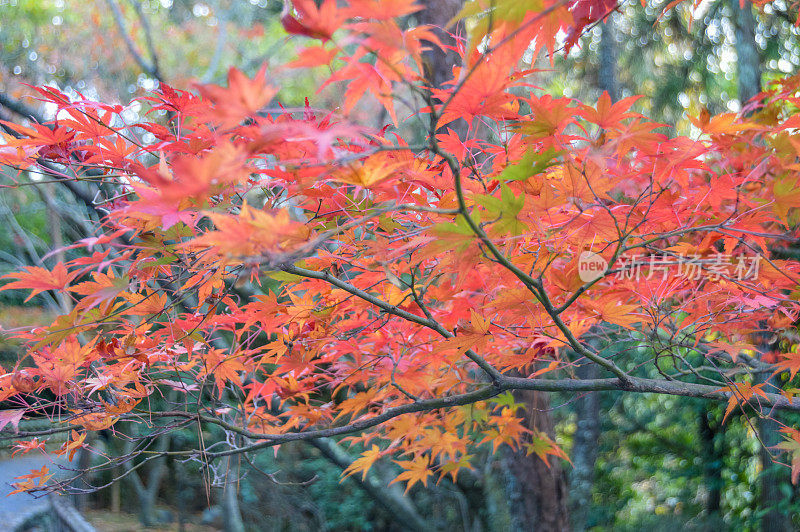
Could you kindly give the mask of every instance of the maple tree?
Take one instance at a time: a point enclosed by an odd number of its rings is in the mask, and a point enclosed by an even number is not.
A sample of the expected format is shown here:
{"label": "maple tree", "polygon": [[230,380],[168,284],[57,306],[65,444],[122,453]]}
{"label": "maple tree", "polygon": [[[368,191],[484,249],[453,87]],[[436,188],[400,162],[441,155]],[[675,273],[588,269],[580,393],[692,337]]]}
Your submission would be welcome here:
{"label": "maple tree", "polygon": [[[28,344],[17,365],[0,376],[0,399],[16,406],[0,416],[0,429],[28,417],[48,417],[59,428],[14,435],[19,453],[42,448],[45,436],[61,431],[70,435],[59,451],[71,460],[91,431],[110,430],[124,420],[162,431],[190,425],[219,427],[229,435],[223,446],[169,452],[207,462],[300,440],[341,435],[366,450],[344,473],[363,476],[378,459],[393,459],[407,488],[469,468],[473,447],[509,445],[540,457],[567,457],[548,435],[525,428],[510,390],[578,393],[602,390],[697,397],[727,403],[726,415],[775,416],[776,410],[800,410],[792,382],[800,365],[796,334],[799,263],[784,252],[797,238],[800,186],[796,159],[800,77],[773,82],[752,104],[753,113],[691,116],[697,138],[679,136],[635,111],[636,97],[613,102],[607,94],[589,103],[543,93],[529,82],[535,72],[524,58],[558,53],[617,7],[606,1],[468,2],[457,18],[469,30],[453,50],[462,58],[448,83],[434,88],[424,76],[426,49],[446,46],[424,25],[404,29],[397,20],[421,9],[411,0],[294,1],[286,4],[281,23],[304,47],[291,64],[264,66],[252,79],[232,68],[226,86],[198,85],[193,92],[164,85],[141,100],[152,109],[147,120],[126,123],[125,106],[71,97],[52,87],[35,88],[38,98],[58,110],[52,121],[24,126],[7,122],[0,163],[19,172],[36,172],[65,183],[92,180],[107,193],[96,235],[70,245],[82,255],[48,270],[37,266],[7,276],[2,289],[61,293],[71,304],[51,325],[15,333]],[[338,84],[344,92],[340,109],[326,110],[282,107],[270,71],[322,67],[331,73],[324,86]],[[381,104],[392,123],[378,130],[354,120],[358,106],[367,98]],[[795,481],[800,473],[800,431],[782,426]],[[52,475],[46,467],[21,478],[19,490],[41,490]],[[423,140],[404,139],[401,124],[415,119],[426,125]],[[606,373],[598,379],[577,379],[575,367],[594,363]],[[636,347],[610,354],[596,340]],[[590,278],[583,274],[587,257],[603,266]],[[763,373],[786,377],[779,384],[758,379]],[[468,124],[464,136],[454,126],[458,119]],[[659,378],[642,376],[644,369],[656,368]],[[148,461],[168,451],[147,451]]]}

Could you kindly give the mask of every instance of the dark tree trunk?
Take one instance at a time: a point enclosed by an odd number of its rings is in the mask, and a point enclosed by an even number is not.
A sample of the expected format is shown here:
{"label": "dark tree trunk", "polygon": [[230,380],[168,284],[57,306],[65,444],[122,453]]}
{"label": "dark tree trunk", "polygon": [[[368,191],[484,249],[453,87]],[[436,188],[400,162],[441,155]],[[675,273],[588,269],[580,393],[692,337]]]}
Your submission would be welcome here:
{"label": "dark tree trunk", "polygon": [[[758,419],[758,428],[762,444],[760,455],[762,470],[760,477],[760,486],[761,490],[760,503],[761,509],[766,512],[761,519],[761,531],[766,532],[789,532],[794,530],[789,512],[789,500],[781,491],[781,484],[789,484],[789,469],[784,466],[773,461],[774,449],[769,449],[784,440],[779,433],[781,425],[773,419]],[[772,378],[765,381],[774,384]]]}
{"label": "dark tree trunk", "polygon": [[[436,34],[444,46],[456,46],[456,40],[451,35],[459,35],[463,29],[463,24],[458,23],[448,28],[448,24],[464,5],[464,0],[422,0],[421,4],[424,9],[418,13],[419,23],[433,26]],[[430,50],[424,54],[424,76],[431,87],[440,88],[446,83],[453,79],[453,68],[459,64],[460,60],[459,54],[451,50],[444,51],[432,44]],[[458,119],[448,124],[447,128],[454,130],[460,138],[465,139],[469,125],[464,119]]]}
{"label": "dark tree trunk", "polygon": [[[455,25],[452,29],[446,26],[460,10],[463,5],[463,0],[422,0],[421,5],[425,8],[418,13],[420,23],[430,25],[436,28],[435,32],[443,44],[453,47],[457,42],[451,37],[451,33],[458,33],[460,25]],[[445,52],[435,47],[425,54],[425,77],[433,87],[440,87],[446,82],[452,79],[452,68],[457,65],[459,60],[459,55],[451,51]]]}
{"label": "dark tree trunk", "polygon": [[[123,465],[128,470],[125,477],[134,489],[139,503],[139,517],[141,525],[146,528],[158,524],[156,512],[156,505],[162,481],[167,471],[166,457],[160,456],[149,463],[147,467],[148,474],[146,484],[137,470],[132,470],[134,464],[129,461]],[[168,449],[171,435],[166,433],[158,436],[155,452],[164,452]],[[125,445],[124,454],[131,455],[133,448],[133,443],[130,439]]]}
{"label": "dark tree trunk", "polygon": [[699,432],[701,440],[704,478],[706,487],[708,493],[706,501],[706,512],[710,515],[718,514],[721,508],[721,497],[723,484],[722,471],[723,462],[725,454],[723,436],[724,427],[715,420],[715,410],[719,409],[712,406],[707,408],[702,406],[699,415]]}
{"label": "dark tree trunk", "polygon": [[[503,465],[505,480],[505,488],[508,500],[511,530],[520,531],[536,530],[543,532],[562,532],[570,529],[569,514],[567,508],[568,491],[565,476],[560,459],[548,456],[548,464],[535,455],[527,456],[524,450],[514,451],[506,448],[501,460]],[[549,395],[543,392],[529,391],[517,391],[514,395],[526,408],[524,424],[529,429],[545,433],[554,439],[554,425],[549,412]]]}

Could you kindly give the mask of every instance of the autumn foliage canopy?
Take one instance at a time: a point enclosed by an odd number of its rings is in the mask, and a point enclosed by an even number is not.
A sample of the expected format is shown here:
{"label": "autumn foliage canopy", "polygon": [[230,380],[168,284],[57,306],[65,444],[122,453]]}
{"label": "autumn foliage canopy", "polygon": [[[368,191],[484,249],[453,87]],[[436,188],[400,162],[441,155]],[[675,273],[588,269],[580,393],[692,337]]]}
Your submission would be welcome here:
{"label": "autumn foliage canopy", "polygon": [[[691,116],[696,134],[686,138],[638,113],[636,97],[582,102],[540,91],[530,59],[559,54],[617,6],[604,0],[469,1],[449,28],[460,33],[455,46],[443,45],[432,28],[399,22],[421,8],[411,0],[297,0],[284,11],[282,24],[300,49],[293,63],[265,66],[252,78],[231,69],[226,86],[161,87],[139,102],[151,110],[142,121],[126,123],[125,106],[72,98],[51,87],[31,88],[56,111],[51,122],[9,126],[0,150],[0,164],[50,180],[100,183],[94,206],[103,216],[94,236],[69,245],[80,257],[47,269],[34,266],[5,277],[2,289],[60,293],[69,308],[49,326],[13,333],[27,344],[17,366],[2,371],[0,397],[9,406],[0,423],[47,417],[71,435],[60,451],[72,456],[90,431],[113,430],[122,419],[150,427],[217,425],[231,435],[223,447],[186,449],[184,455],[206,461],[320,436],[342,436],[366,449],[346,473],[363,475],[378,459],[395,460],[408,487],[467,469],[475,446],[524,448],[531,454],[565,456],[553,440],[522,425],[511,390],[525,389],[579,394],[594,390],[672,394],[725,402],[728,415],[771,416],[780,409],[800,410],[792,383],[800,366],[797,332],[800,265],[786,250],[799,238],[800,77],[771,84],[739,114]],[[338,86],[343,94],[339,109],[318,109],[309,94],[305,108],[283,107],[271,71],[321,68],[330,73],[323,87]],[[450,81],[434,88],[425,76],[428,53],[439,46],[458,56]],[[359,106],[377,104],[385,111],[382,129],[354,121]],[[800,475],[800,431],[786,425],[784,448]],[[22,478],[19,489],[41,488],[49,475],[44,470]],[[576,368],[589,363],[601,369],[598,379],[577,379]],[[23,451],[38,446],[44,437],[20,439]]]}

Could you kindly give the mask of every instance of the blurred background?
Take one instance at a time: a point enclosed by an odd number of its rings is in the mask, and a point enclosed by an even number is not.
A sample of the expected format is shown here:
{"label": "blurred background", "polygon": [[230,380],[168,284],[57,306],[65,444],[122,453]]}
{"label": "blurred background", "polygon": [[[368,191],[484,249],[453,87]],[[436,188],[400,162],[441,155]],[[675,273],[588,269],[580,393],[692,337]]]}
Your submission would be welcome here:
{"label": "blurred background", "polygon": [[[752,420],[733,414],[723,423],[724,406],[683,398],[607,393],[574,396],[522,394],[510,399],[526,407],[526,423],[550,434],[571,457],[572,463],[550,456],[547,463],[504,448],[491,455],[483,446],[476,451],[475,470],[404,494],[400,485],[387,486],[395,465],[379,462],[365,480],[340,474],[362,450],[332,440],[286,445],[214,470],[200,470],[195,464],[163,459],[129,471],[123,481],[105,486],[124,471],[100,471],[85,480],[88,493],[73,498],[77,508],[97,530],[252,530],[595,530],[800,530],[800,501],[787,467],[773,463],[779,455],[761,448]],[[132,121],[147,110],[146,104],[135,100],[162,83],[185,89],[196,83],[224,83],[229,66],[253,75],[264,62],[278,66],[294,59],[302,42],[287,37],[280,24],[282,1],[254,0],[0,0],[0,120],[24,124],[31,117],[52,119],[53,110],[38,104],[27,85],[51,85],[72,96],[126,104]],[[693,133],[686,113],[736,111],[769,80],[796,72],[800,57],[795,8],[780,0],[754,11],[735,0],[703,0],[693,8],[690,1],[658,18],[667,2],[624,2],[610,20],[591,29],[567,56],[537,57],[531,82],[545,92],[593,101],[605,90],[615,99],[642,93],[637,110],[688,135]],[[71,251],[50,252],[91,234],[92,187],[72,189],[25,175],[0,177],[0,274],[72,258]],[[316,108],[334,108],[340,100],[341,85],[317,91],[326,72],[270,69],[271,84],[282,87],[277,99],[286,106],[301,106],[308,97]],[[5,330],[45,323],[67,303],[44,293],[25,303],[20,292],[0,292],[0,327]],[[156,443],[162,450],[221,440],[224,434],[187,428],[161,437]],[[391,121],[365,100],[355,111],[355,120],[380,128]],[[125,453],[125,442],[104,430],[90,444],[101,453]],[[410,17],[405,23],[433,22],[442,26],[459,7],[459,0],[426,1],[444,14],[436,21]],[[19,346],[0,334],[0,363],[6,370],[16,363]],[[39,508],[44,502],[22,497],[9,508],[0,505],[0,517]],[[18,472],[7,447],[0,463],[0,482],[4,488]],[[405,136],[425,133],[408,120],[399,126]],[[20,529],[49,526],[32,516]],[[92,455],[84,452],[79,465],[91,465]],[[612,343],[606,349],[631,348]],[[786,424],[800,422],[786,415]]]}

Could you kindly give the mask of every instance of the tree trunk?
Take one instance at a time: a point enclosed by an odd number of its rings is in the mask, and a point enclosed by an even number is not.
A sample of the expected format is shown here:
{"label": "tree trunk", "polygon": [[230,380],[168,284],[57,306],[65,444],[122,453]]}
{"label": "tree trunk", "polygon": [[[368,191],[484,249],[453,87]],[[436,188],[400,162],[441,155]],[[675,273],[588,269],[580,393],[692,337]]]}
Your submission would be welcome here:
{"label": "tree trunk", "polygon": [[[434,32],[445,46],[454,46],[458,43],[450,34],[457,35],[462,32],[464,25],[460,22],[449,28],[448,24],[464,5],[464,0],[424,0],[420,2],[424,9],[418,13],[420,23],[434,26]],[[430,50],[424,53],[424,70],[423,74],[431,87],[441,88],[443,84],[453,79],[453,67],[458,65],[460,59],[459,54],[451,50],[447,51],[440,50],[438,46],[430,45]],[[466,139],[469,124],[464,120],[460,118],[445,126],[454,131],[462,139]]]}
{"label": "tree trunk", "polygon": [[222,504],[224,525],[225,532],[245,532],[238,501],[238,493],[239,465],[238,457],[227,456],[224,463],[224,467],[227,473],[224,487]]}
{"label": "tree trunk", "polygon": [[[155,506],[156,500],[153,495],[153,490],[148,489],[150,486],[145,485],[137,473],[134,471],[128,474],[125,478],[130,481],[137,495],[139,506],[138,512],[140,523],[143,527],[148,528],[154,526],[156,523]],[[156,464],[155,470],[159,469]]]}
{"label": "tree trunk", "polygon": [[[588,528],[588,511],[591,506],[591,499],[595,474],[595,465],[598,453],[597,444],[600,434],[600,395],[596,392],[590,392],[575,401],[576,415],[576,430],[574,438],[571,458],[573,463],[570,486],[572,523],[575,530],[584,530]],[[590,363],[579,367],[577,371],[578,377],[585,379],[594,379],[598,377],[598,370],[596,364]]]}
{"label": "tree trunk", "polygon": [[614,23],[613,14],[601,25],[601,38],[599,55],[598,76],[598,84],[600,89],[608,92],[612,102],[619,99],[619,92],[617,75],[616,29]]}
{"label": "tree trunk", "polygon": [[[111,489],[110,506],[112,513],[119,513],[121,510],[121,487],[119,482],[113,482],[110,488]],[[118,467],[114,467],[112,471],[113,478],[118,478],[122,474],[122,470]]]}
{"label": "tree trunk", "polygon": [[[418,13],[420,23],[434,26],[434,31],[444,45],[453,47],[456,43],[449,33],[457,33],[462,25],[456,24],[452,29],[446,26],[460,10],[463,4],[463,0],[423,0],[421,3],[424,9]],[[452,51],[443,51],[434,46],[425,55],[425,77],[433,87],[441,87],[443,83],[452,79],[452,70],[459,60],[459,55]]]}
{"label": "tree trunk", "polygon": [[92,489],[90,478],[85,477],[90,475],[90,471],[92,460],[92,455],[88,448],[93,445],[97,436],[97,432],[88,432],[85,442],[85,447],[79,451],[78,470],[84,472],[82,476],[75,482],[75,487],[86,491],[83,493],[79,493],[74,496],[74,504],[76,509],[81,512],[86,511],[89,507],[89,494]]}
{"label": "tree trunk", "polygon": [[[124,464],[129,473],[125,477],[131,483],[137,495],[139,506],[139,517],[142,527],[150,527],[157,524],[156,508],[157,498],[163,478],[167,471],[167,466],[165,456],[154,459],[149,465],[146,485],[137,471],[130,471],[134,465],[130,462]],[[164,433],[158,437],[156,444],[156,452],[164,452],[168,449],[170,440],[170,433]],[[124,454],[129,456],[132,451],[132,440],[127,442]]]}
{"label": "tree trunk", "polygon": [[[762,470],[760,482],[761,486],[761,496],[760,501],[761,509],[765,512],[761,520],[761,529],[766,532],[777,532],[793,530],[791,519],[786,511],[778,507],[783,498],[780,487],[783,482],[789,482],[788,471],[773,462],[769,448],[782,441],[778,432],[780,426],[776,421],[769,419],[759,419],[758,424],[763,446],[760,451]],[[745,107],[746,103],[761,91],[761,69],[760,56],[755,38],[756,25],[752,7],[748,1],[742,6],[739,0],[729,0],[732,13],[732,21],[735,26],[737,65],[738,99],[748,114],[750,110]],[[773,347],[764,341],[762,347],[766,352]],[[764,380],[769,383],[769,379]]]}
{"label": "tree trunk", "polygon": [[[569,514],[567,508],[568,491],[564,472],[559,458],[549,456],[547,464],[536,455],[526,456],[525,450],[514,451],[506,448],[501,458],[505,480],[505,486],[510,513],[510,529],[516,531],[526,531],[534,529],[543,532],[562,532],[570,529]],[[526,407],[524,425],[531,430],[542,432],[554,439],[554,425],[549,412],[549,394],[529,390],[514,392],[515,399]]]}
{"label": "tree trunk", "polygon": [[722,438],[724,427],[713,419],[716,408],[712,406],[701,406],[699,414],[699,431],[701,442],[704,480],[708,494],[705,506],[708,515],[719,514],[721,507],[721,497],[723,484],[722,471],[723,461],[725,454]]}
{"label": "tree trunk", "polygon": [[[759,452],[762,468],[760,479],[761,494],[760,499],[761,509],[765,512],[761,519],[761,531],[766,532],[789,532],[794,530],[789,512],[789,501],[781,491],[781,484],[789,484],[789,469],[773,461],[772,455],[775,451],[770,449],[783,440],[779,432],[780,424],[772,419],[758,419],[758,425],[762,446]],[[766,379],[767,387],[776,383],[771,379]]]}
{"label": "tree trunk", "polygon": [[[373,473],[369,472],[363,480],[360,474],[350,476],[367,493],[387,511],[399,526],[405,529],[421,531],[433,530],[432,528],[418,512],[409,498],[405,496],[397,484],[387,487],[385,482],[380,482],[375,478]],[[329,438],[320,438],[313,440],[307,442],[317,448],[324,456],[343,470],[352,464],[353,458],[333,440]]]}
{"label": "tree trunk", "polygon": [[740,0],[730,0],[730,5],[732,12],[732,21],[735,26],[735,45],[737,56],[738,99],[743,107],[753,97],[761,91],[761,70],[760,57],[755,39],[755,20],[750,2],[745,2],[744,8],[740,6]]}

